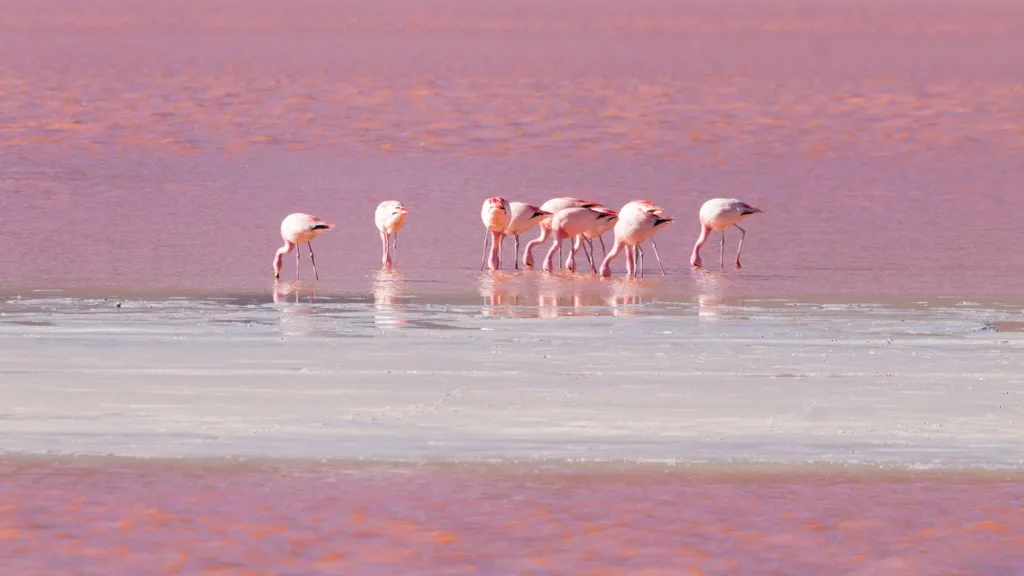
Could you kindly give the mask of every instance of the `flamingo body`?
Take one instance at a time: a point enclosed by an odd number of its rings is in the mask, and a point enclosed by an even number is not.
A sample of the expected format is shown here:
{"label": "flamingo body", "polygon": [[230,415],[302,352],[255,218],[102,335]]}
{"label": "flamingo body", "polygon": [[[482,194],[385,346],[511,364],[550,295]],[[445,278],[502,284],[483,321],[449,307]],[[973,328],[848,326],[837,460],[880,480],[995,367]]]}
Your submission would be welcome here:
{"label": "flamingo body", "polygon": [[410,210],[399,201],[391,200],[381,202],[377,207],[375,213],[375,223],[382,241],[382,263],[384,267],[391,267],[393,258],[397,250],[397,234],[404,226],[406,217]]}
{"label": "flamingo body", "polygon": [[296,249],[296,279],[299,279],[299,269],[300,253],[297,246],[304,243],[309,246],[310,256],[314,271],[315,277],[318,281],[318,274],[316,270],[315,261],[311,246],[311,241],[324,231],[332,229],[334,225],[323,221],[312,215],[301,213],[293,213],[286,217],[282,222],[280,229],[281,236],[285,243],[275,254],[273,265],[275,279],[279,279],[283,256]]}
{"label": "flamingo body", "polygon": [[741,238],[737,252],[735,262],[736,268],[741,268],[740,256],[745,235],[745,230],[738,225],[741,221],[757,213],[761,213],[761,210],[737,199],[731,198],[717,198],[706,201],[699,210],[699,218],[701,225],[701,232],[694,246],[691,258],[691,264],[695,267],[700,267],[702,263],[699,252],[713,229],[722,232],[721,246],[720,265],[724,269],[724,250],[725,240],[724,233],[725,229],[735,225],[741,232]]}
{"label": "flamingo body", "polygon": [[675,219],[671,217],[654,213],[652,209],[662,212],[660,208],[646,201],[634,201],[626,204],[619,212],[619,218],[614,227],[615,240],[612,249],[606,256],[601,265],[600,272],[601,276],[610,276],[610,264],[622,250],[626,248],[627,268],[627,276],[635,276],[635,257],[632,248],[653,237],[659,228]]}
{"label": "flamingo body", "polygon": [[515,250],[514,259],[515,268],[518,269],[518,264],[520,240],[520,234],[527,232],[543,220],[552,214],[534,205],[522,202],[510,202],[510,222],[504,233],[505,237],[510,235],[514,237],[514,246]]}
{"label": "flamingo body", "polygon": [[[582,207],[586,208],[600,206],[597,202],[570,197],[557,197],[549,200],[542,204],[540,209],[553,215],[563,209],[575,207]],[[528,242],[524,250],[524,259],[523,263],[526,268],[532,268],[534,264],[532,252],[534,247],[546,241],[551,233],[551,217],[546,217],[540,221],[541,232],[540,236]]]}
{"label": "flamingo body", "polygon": [[563,240],[569,238],[576,239],[565,266],[571,270],[575,270],[575,253],[579,250],[582,235],[603,225],[603,221],[613,218],[609,211],[582,207],[571,207],[559,211],[552,216],[550,226],[553,239],[552,245],[545,258],[543,268],[545,272],[551,272],[554,255],[559,249]]}

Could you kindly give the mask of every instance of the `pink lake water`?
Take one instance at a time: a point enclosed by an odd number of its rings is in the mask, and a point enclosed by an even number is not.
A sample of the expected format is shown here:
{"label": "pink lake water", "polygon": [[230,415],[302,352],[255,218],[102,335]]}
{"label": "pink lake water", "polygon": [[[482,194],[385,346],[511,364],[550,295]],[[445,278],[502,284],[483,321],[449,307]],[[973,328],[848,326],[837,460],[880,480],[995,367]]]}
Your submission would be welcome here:
{"label": "pink lake water", "polygon": [[187,463],[5,460],[0,466],[0,552],[7,574],[585,574],[589,575],[682,574],[1006,575],[1016,573],[1024,563],[1024,495],[1018,474],[951,474],[768,469],[725,473],[714,469],[632,468],[393,466],[266,463],[199,465]]}
{"label": "pink lake water", "polygon": [[[1001,575],[1024,570],[1020,459],[1022,314],[1019,216],[1024,208],[1024,4],[1010,0],[767,0],[248,1],[0,0],[0,463],[0,565],[4,574],[680,574]],[[679,220],[657,235],[668,276],[658,275],[649,255],[645,282],[479,270],[482,199],[495,195],[530,203],[570,194],[618,206],[635,198],[653,199]],[[748,222],[743,271],[696,273],[687,266],[702,201],[736,196],[765,210]],[[322,281],[295,285],[291,257],[275,287],[270,267],[282,217],[296,210],[315,214],[338,225],[314,242]],[[385,198],[411,207],[393,272],[381,273],[373,210]],[[718,262],[717,234],[702,254],[706,263]],[[605,455],[622,465],[570,465]],[[117,459],[109,454],[181,457],[173,460]]]}
{"label": "pink lake water", "polygon": [[[501,1],[483,4],[461,0],[377,3],[275,0],[165,3],[8,0],[0,17],[0,205],[8,224],[0,228],[0,287],[10,294],[33,289],[179,291],[268,290],[280,220],[291,211],[310,212],[339,225],[316,242],[324,291],[369,291],[380,254],[372,210],[381,199],[399,199],[413,209],[401,242],[398,267],[423,291],[473,292],[482,234],[478,208],[488,195],[535,202],[570,193],[618,206],[634,198],[652,198],[680,220],[657,236],[670,275],[658,284],[665,294],[692,295],[696,279],[687,264],[703,199],[738,196],[766,211],[749,222],[746,269],[733,275],[734,293],[764,295],[845,294],[1016,294],[1024,264],[1017,215],[1024,212],[1024,46],[1019,40],[1024,8],[1012,1],[725,2]],[[704,259],[718,262],[715,237]]]}

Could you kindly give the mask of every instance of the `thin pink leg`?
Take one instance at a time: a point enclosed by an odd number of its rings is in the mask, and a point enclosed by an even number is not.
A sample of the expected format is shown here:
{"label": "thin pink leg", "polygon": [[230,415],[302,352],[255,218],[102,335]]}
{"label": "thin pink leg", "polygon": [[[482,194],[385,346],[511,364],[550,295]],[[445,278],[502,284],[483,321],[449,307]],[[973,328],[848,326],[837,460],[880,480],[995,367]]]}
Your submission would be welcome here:
{"label": "thin pink leg", "polygon": [[626,252],[626,276],[635,278],[636,274],[636,264],[634,251],[631,247],[627,247]]}
{"label": "thin pink leg", "polygon": [[519,270],[519,264],[520,240],[520,236],[517,232],[514,236],[514,247],[515,251],[514,258],[514,269]]}
{"label": "thin pink leg", "polygon": [[382,243],[382,265],[386,268],[390,266],[391,264],[388,235],[382,231],[380,235]]}
{"label": "thin pink leg", "polygon": [[740,255],[745,237],[745,229],[737,225],[733,225],[741,231],[741,237],[738,248],[736,256],[735,265],[737,269],[741,269],[740,259]]}
{"label": "thin pink leg", "polygon": [[319,279],[315,263],[315,259],[310,240],[307,244],[309,248],[311,261],[314,272],[315,278],[318,282]]}
{"label": "thin pink leg", "polygon": [[651,240],[653,249],[660,268],[663,276],[666,276],[665,271],[662,263],[660,259],[660,255],[658,254],[658,250],[654,239],[652,236]]}
{"label": "thin pink leg", "polygon": [[296,244],[296,281],[298,281],[300,277],[300,271],[299,273],[301,259],[300,258],[301,248],[299,244]]}
{"label": "thin pink leg", "polygon": [[483,247],[483,253],[480,268],[482,272],[487,261],[488,251],[488,240],[490,237],[490,230],[485,227],[485,233]]}

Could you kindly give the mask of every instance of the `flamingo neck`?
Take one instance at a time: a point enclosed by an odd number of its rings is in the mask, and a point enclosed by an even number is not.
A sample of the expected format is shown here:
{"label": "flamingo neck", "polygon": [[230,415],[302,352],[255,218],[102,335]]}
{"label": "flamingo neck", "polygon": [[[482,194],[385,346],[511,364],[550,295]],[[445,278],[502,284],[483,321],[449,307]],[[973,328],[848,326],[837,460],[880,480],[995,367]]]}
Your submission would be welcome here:
{"label": "flamingo neck", "polygon": [[711,226],[703,225],[699,236],[695,243],[691,257],[691,264],[696,265],[696,263],[700,261],[700,257],[699,253],[701,248],[707,240],[711,231]]}
{"label": "flamingo neck", "polygon": [[286,241],[284,245],[280,248],[277,251],[274,258],[273,265],[275,276],[279,273],[282,265],[283,256],[291,252],[296,246],[293,242]]}

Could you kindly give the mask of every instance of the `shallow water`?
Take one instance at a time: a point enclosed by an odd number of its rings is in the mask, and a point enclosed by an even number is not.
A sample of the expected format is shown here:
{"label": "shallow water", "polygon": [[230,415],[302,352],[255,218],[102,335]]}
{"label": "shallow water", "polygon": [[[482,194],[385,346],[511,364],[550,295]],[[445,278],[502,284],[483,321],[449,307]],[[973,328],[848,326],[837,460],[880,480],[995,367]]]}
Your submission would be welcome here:
{"label": "shallow water", "polygon": [[[0,19],[4,50],[0,64],[0,212],[21,225],[0,227],[0,288],[11,294],[33,289],[252,290],[266,285],[282,217],[293,211],[308,211],[340,225],[315,243],[326,289],[368,291],[380,257],[372,210],[380,200],[398,198],[413,209],[399,249],[398,265],[416,284],[471,293],[482,239],[478,212],[483,198],[496,194],[537,203],[570,193],[618,206],[637,197],[654,199],[680,220],[658,235],[672,284],[693,285],[687,265],[699,204],[709,196],[738,196],[766,210],[748,223],[746,270],[734,281],[745,295],[859,294],[1014,295],[1023,266],[1016,215],[1024,212],[1024,134],[1019,115],[1024,91],[1024,48],[1017,39],[1024,11],[1014,2],[801,2],[589,2],[432,2],[244,2],[152,4],[113,0],[90,4],[11,0]],[[718,262],[715,237],[704,260]]]}
{"label": "shallow water", "polygon": [[622,469],[542,468],[377,467],[355,464],[198,464],[169,462],[73,461],[43,462],[0,460],[0,554],[9,573],[198,574],[479,574],[858,574],[1013,574],[1024,562],[1024,511],[1020,478],[1014,475],[867,474],[838,470],[729,472],[654,467]]}

